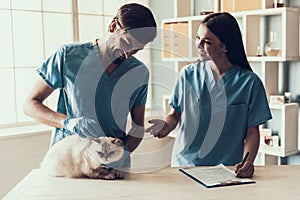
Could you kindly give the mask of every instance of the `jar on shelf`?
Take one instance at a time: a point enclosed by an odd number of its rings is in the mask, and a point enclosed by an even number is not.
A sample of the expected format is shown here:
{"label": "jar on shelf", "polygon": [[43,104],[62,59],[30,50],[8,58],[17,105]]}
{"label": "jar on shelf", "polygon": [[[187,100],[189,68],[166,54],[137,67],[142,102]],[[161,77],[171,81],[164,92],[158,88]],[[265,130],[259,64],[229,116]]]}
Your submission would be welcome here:
{"label": "jar on shelf", "polygon": [[194,3],[195,15],[206,15],[214,12],[214,1],[208,0],[204,0],[198,1],[200,0],[194,0]]}
{"label": "jar on shelf", "polygon": [[263,56],[262,55],[260,46],[257,46],[256,52],[256,56],[259,57]]}
{"label": "jar on shelf", "polygon": [[281,50],[281,49],[278,44],[276,38],[276,32],[272,31],[270,31],[270,36],[269,41],[265,46],[265,54],[268,56],[280,56]]}
{"label": "jar on shelf", "polygon": [[273,8],[275,8],[284,7],[284,3],[283,0],[274,0],[273,3]]}

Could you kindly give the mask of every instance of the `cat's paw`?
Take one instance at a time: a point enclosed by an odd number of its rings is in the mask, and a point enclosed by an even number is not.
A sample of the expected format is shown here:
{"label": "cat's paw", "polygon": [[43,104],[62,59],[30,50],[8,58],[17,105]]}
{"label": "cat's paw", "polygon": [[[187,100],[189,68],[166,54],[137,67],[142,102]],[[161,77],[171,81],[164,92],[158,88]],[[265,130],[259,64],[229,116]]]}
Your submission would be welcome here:
{"label": "cat's paw", "polygon": [[115,180],[116,178],[115,174],[111,173],[108,174],[103,177],[105,180]]}
{"label": "cat's paw", "polygon": [[124,179],[125,177],[123,172],[117,171],[115,172],[114,173],[114,174],[117,180],[118,179]]}
{"label": "cat's paw", "polygon": [[113,170],[113,171],[105,175],[103,175],[100,177],[106,180],[111,180],[120,179],[124,179],[125,176],[124,175],[122,172]]}

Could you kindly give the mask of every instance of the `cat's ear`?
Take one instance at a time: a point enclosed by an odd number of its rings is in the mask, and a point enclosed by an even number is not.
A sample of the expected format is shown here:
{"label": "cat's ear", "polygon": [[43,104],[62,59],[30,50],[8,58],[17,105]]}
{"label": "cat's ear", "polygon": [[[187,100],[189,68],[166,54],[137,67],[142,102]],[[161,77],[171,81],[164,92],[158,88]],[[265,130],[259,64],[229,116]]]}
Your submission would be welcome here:
{"label": "cat's ear", "polygon": [[95,142],[100,143],[102,141],[98,138],[90,138],[90,140]]}
{"label": "cat's ear", "polygon": [[80,138],[81,142],[81,144],[85,147],[89,147],[91,145],[92,141],[90,139],[86,138]]}
{"label": "cat's ear", "polygon": [[[89,138],[82,138],[81,141],[81,145],[82,145],[84,149],[88,150],[89,153],[93,154],[98,151],[99,151],[100,145],[99,146],[99,142],[100,141]],[[95,156],[94,154],[93,156]]]}
{"label": "cat's ear", "polygon": [[114,144],[121,146],[123,145],[123,141],[118,138],[111,138],[111,142]]}

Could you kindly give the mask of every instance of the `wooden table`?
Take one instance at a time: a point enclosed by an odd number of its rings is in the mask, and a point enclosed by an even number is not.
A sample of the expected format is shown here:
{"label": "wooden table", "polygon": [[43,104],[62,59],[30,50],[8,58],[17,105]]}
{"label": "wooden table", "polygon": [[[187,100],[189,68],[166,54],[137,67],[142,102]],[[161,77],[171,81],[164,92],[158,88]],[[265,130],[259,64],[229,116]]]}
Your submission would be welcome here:
{"label": "wooden table", "polygon": [[80,200],[84,199],[91,200],[108,200],[112,199],[119,200],[179,200],[198,199],[205,200],[214,199],[227,200],[237,199],[242,200],[251,199],[278,200],[276,199],[300,200],[300,166],[289,166],[284,165],[280,166],[257,166],[255,175],[252,179],[257,182],[254,184],[238,185],[214,188],[206,188],[177,170],[179,168],[166,168],[156,171],[144,173],[129,173],[124,180],[104,181],[106,180],[84,179],[56,178],[43,176],[39,170],[34,170],[30,173],[14,188],[5,196],[3,200],[71,200],[75,199]]}

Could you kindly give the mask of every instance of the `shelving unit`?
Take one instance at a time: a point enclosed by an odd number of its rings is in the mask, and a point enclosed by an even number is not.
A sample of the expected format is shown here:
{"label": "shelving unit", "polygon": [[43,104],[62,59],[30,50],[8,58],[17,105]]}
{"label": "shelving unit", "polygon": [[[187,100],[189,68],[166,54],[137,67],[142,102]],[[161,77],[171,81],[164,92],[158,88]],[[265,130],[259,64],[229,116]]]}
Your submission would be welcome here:
{"label": "shelving unit", "polygon": [[220,0],[220,9],[221,11],[232,12],[250,10],[255,10],[259,9],[272,8],[273,5],[272,5],[274,1],[272,0],[253,0],[249,1],[241,0]]}
{"label": "shelving unit", "polygon": [[[238,21],[241,30],[246,53],[250,65],[257,66],[253,69],[260,77],[266,89],[267,96],[279,94],[279,68],[284,62],[299,60],[299,17],[300,9],[287,7],[275,8],[270,8],[273,1],[267,0],[255,0],[256,4],[262,8],[257,10],[248,10],[237,12],[230,12]],[[177,17],[162,20],[162,42],[163,48],[162,57],[163,61],[175,61],[175,69],[178,73],[182,67],[197,59],[197,52],[194,43],[194,41],[199,25],[205,16],[200,15],[196,16],[191,16]],[[274,158],[278,160],[279,157],[285,157],[298,152],[298,117],[299,107],[297,103],[290,103],[278,105],[270,104],[271,111],[273,115],[273,119],[266,124],[267,127],[278,132],[281,144],[277,147],[268,146],[262,144],[259,151],[265,159]],[[269,32],[274,30],[276,28],[277,41],[281,51],[279,56],[267,56],[264,51],[265,44],[269,41]],[[220,8],[223,9],[222,4],[226,1],[231,1],[238,4],[240,0],[220,0]],[[163,104],[166,108],[167,99],[164,95]],[[257,49],[261,49],[258,55]],[[177,0],[177,2],[182,2],[182,0]],[[268,160],[264,163],[270,163]]]}
{"label": "shelving unit", "polygon": [[279,146],[270,146],[263,143],[260,144],[260,153],[276,156],[285,157],[294,154],[298,152],[298,115],[299,105],[296,103],[289,103],[285,104],[270,104],[270,108],[272,113],[273,119],[267,122],[267,126],[271,128],[273,132],[277,132],[280,139]]}
{"label": "shelving unit", "polygon": [[[236,17],[241,29],[243,37],[245,49],[249,62],[260,62],[262,69],[261,75],[262,80],[265,85],[268,95],[274,94],[278,94],[278,80],[273,78],[278,76],[278,68],[279,62],[294,61],[299,59],[299,9],[282,7],[283,8],[272,8],[260,10],[255,10],[232,13],[232,15]],[[197,52],[194,43],[194,39],[196,35],[199,25],[205,16],[193,16],[189,17],[182,17],[162,20],[163,48],[162,57],[164,61],[175,61],[178,63],[186,63],[197,60]],[[267,18],[271,19],[281,18],[277,21],[277,25],[281,26],[281,32],[277,34],[279,37],[278,43],[281,48],[281,56],[266,56],[262,51],[268,40],[266,36],[271,28],[266,22]],[[261,51],[262,56],[256,56],[258,46]],[[287,31],[291,29],[292,27],[294,31]],[[177,64],[177,66],[182,66],[182,64]],[[177,67],[176,71],[180,71]],[[269,27],[267,29],[263,27]]]}
{"label": "shelving unit", "polygon": [[[284,61],[299,60],[299,29],[295,28],[299,26],[299,8],[293,8],[283,7],[281,8],[272,8],[259,10],[255,10],[231,13],[236,17],[239,23],[241,21],[240,28],[241,28],[244,41],[245,48],[249,61]],[[281,48],[281,56],[277,57],[265,56],[264,51],[262,57],[256,56],[258,46],[262,50],[264,49],[264,45],[268,42],[269,31],[271,31],[273,27],[269,26],[273,25],[281,27],[281,32],[277,32],[278,43]],[[269,24],[266,22],[267,20],[274,23],[273,24]],[[294,31],[290,31],[292,27]],[[267,35],[267,41],[265,39]],[[293,38],[296,41],[292,41]]]}
{"label": "shelving unit", "polygon": [[[279,62],[297,60],[299,59],[299,27],[299,8],[291,8],[283,7],[281,8],[273,8],[258,10],[245,11],[233,13],[232,14],[238,21],[242,32],[245,48],[249,61]],[[191,16],[189,17],[182,17],[162,20],[163,45],[164,49],[162,57],[164,61],[174,61],[195,60],[197,57],[194,41],[199,25],[205,16]],[[275,18],[273,19],[279,18],[282,20],[277,20],[278,26],[281,26],[281,32],[276,34],[279,38],[278,42],[281,48],[281,56],[277,57],[273,56],[265,56],[263,50],[263,57],[256,56],[258,46],[262,51],[268,39],[265,37],[268,33],[266,27],[269,25],[265,22],[267,18]],[[287,31],[291,29],[292,27],[293,31]]]}

